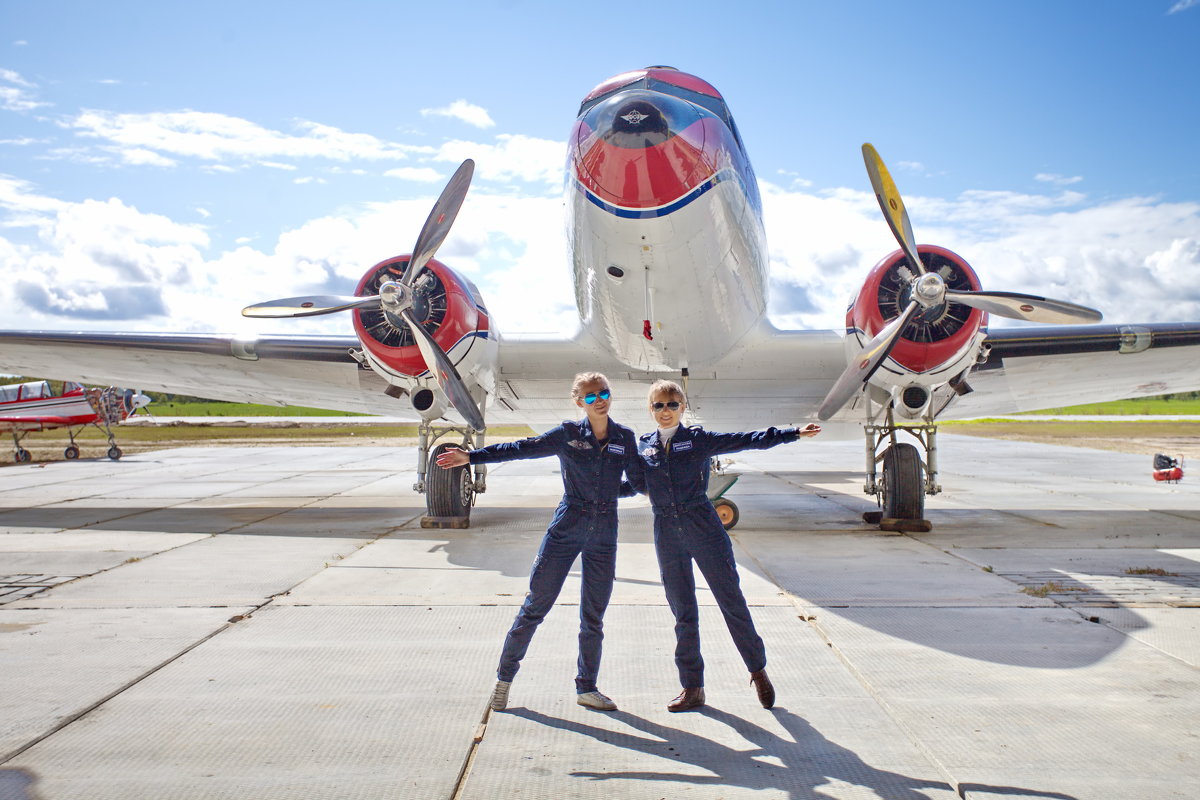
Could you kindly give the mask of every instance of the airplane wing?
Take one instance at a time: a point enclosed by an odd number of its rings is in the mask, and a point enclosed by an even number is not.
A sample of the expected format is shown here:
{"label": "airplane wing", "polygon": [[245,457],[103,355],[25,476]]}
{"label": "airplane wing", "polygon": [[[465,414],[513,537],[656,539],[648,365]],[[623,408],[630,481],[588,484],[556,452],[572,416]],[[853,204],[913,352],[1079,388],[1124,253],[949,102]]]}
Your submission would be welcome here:
{"label": "airplane wing", "polygon": [[24,416],[20,417],[0,417],[0,432],[25,431],[40,431],[78,424],[70,418],[61,416]]}
{"label": "airplane wing", "polygon": [[[0,331],[0,371],[98,384],[114,384],[220,400],[282,406],[295,405],[420,420],[420,415],[406,402],[384,393],[389,385],[377,373],[351,355],[362,347],[356,336],[266,336],[250,338],[216,334],[104,332]],[[497,422],[559,421],[576,416],[577,410],[567,396],[571,377],[582,369],[616,373],[617,363],[582,344],[577,337],[526,336],[503,339],[497,371],[497,392],[488,419]]]}
{"label": "airplane wing", "polygon": [[[0,369],[15,373],[192,395],[220,400],[278,405],[298,405],[419,420],[409,405],[384,393],[387,383],[349,354],[361,344],[355,336],[265,336],[254,339],[215,334],[0,331]],[[1150,324],[1021,327],[991,330],[986,338],[989,358],[970,373],[972,391],[949,408],[942,418],[959,419],[1193,389],[1200,381],[1200,323],[1158,323]],[[689,395],[707,423],[724,427],[811,419],[843,362],[841,338],[831,332],[777,331],[750,348],[766,354],[750,362],[744,349],[735,363],[692,375]],[[487,415],[492,422],[552,423],[578,414],[565,392],[574,373],[593,369],[608,374],[615,388],[614,413],[636,425],[644,415],[644,388],[655,376],[634,371],[577,337],[531,336],[506,337],[500,341],[495,400]],[[837,418],[856,418],[854,403]]]}
{"label": "airplane wing", "polygon": [[1134,397],[1194,390],[1200,383],[1200,322],[1007,328],[989,331],[984,347],[991,348],[987,360],[972,371],[969,382],[974,391],[960,398],[943,417],[959,419]]}
{"label": "airplane wing", "polygon": [[355,336],[301,336],[245,338],[215,334],[0,331],[0,369],[15,373],[75,380],[86,383],[123,385],[234,402],[248,402],[272,405],[298,405],[344,411],[403,416],[393,407],[397,401],[383,394],[386,383],[349,354],[360,345]]}

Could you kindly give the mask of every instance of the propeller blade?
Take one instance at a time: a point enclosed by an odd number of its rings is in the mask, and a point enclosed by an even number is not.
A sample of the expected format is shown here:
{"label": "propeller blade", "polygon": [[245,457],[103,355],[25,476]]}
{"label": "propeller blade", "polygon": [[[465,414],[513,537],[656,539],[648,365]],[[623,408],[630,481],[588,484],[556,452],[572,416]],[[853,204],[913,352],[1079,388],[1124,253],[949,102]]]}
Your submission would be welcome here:
{"label": "propeller blade", "polygon": [[411,287],[425,265],[445,239],[463,203],[473,175],[474,161],[467,158],[459,167],[442,192],[430,213],[418,237],[403,277],[401,281],[404,285]]}
{"label": "propeller blade", "polygon": [[378,308],[381,299],[377,296],[360,297],[354,296],[302,296],[265,302],[249,306],[242,310],[242,316],[254,318],[281,318],[315,316],[353,309]]}
{"label": "propeller blade", "polygon": [[858,356],[845,369],[823,401],[818,411],[818,418],[823,421],[832,417],[866,382],[890,353],[899,338],[900,333],[919,309],[920,305],[915,300],[910,302],[905,311],[880,330],[864,347]]}
{"label": "propeller blade", "polygon": [[871,183],[881,209],[895,237],[913,269],[923,275],[926,271],[916,249],[916,242],[909,217],[901,196],[885,165],[872,144],[866,143],[862,147],[862,152]]}
{"label": "propeller blade", "polygon": [[946,291],[946,300],[959,303],[1004,317],[1041,323],[1064,324],[1101,321],[1103,314],[1099,311],[1088,307],[1042,297],[1017,293],[994,291],[980,291],[964,292]]}
{"label": "propeller blade", "polygon": [[413,334],[427,367],[430,371],[455,408],[472,427],[475,431],[482,432],[485,428],[483,416],[454,366],[447,355],[425,329],[415,318],[410,309],[403,309],[402,316]]}

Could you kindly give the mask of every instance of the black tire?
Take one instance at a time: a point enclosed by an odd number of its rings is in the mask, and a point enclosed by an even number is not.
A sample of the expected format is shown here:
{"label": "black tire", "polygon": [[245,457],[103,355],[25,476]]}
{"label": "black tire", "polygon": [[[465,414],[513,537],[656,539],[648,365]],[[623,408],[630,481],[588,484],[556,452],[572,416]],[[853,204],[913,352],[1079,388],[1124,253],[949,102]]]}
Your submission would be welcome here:
{"label": "black tire", "polygon": [[14,458],[16,463],[26,463],[31,461],[31,452],[23,448],[19,448],[15,453]]}
{"label": "black tire", "polygon": [[714,501],[714,506],[725,530],[731,530],[738,522],[740,518],[740,514],[738,508],[735,503],[725,498],[720,498]]}
{"label": "black tire", "polygon": [[79,447],[72,445],[64,449],[64,457],[69,460],[78,459],[80,454]]}
{"label": "black tire", "polygon": [[114,445],[108,449],[107,453],[107,457],[114,461],[120,459],[123,453],[120,448]]}
{"label": "black tire", "polygon": [[426,476],[426,495],[428,515],[434,517],[469,517],[474,500],[473,482],[470,465],[445,469],[436,465],[436,458],[446,450],[458,447],[450,443],[444,443],[437,446],[431,454],[428,464]]}
{"label": "black tire", "polygon": [[883,505],[882,510],[884,518],[917,520],[924,518],[924,503],[925,499],[923,469],[918,450],[913,444],[898,444],[889,448],[885,453],[883,461]]}

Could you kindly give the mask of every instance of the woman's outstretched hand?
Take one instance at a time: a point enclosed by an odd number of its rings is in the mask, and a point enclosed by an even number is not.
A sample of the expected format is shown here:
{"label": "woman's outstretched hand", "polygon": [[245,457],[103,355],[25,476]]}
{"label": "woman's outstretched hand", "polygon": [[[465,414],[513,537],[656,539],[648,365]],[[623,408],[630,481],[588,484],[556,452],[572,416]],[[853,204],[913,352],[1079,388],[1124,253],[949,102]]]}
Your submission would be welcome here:
{"label": "woman's outstretched hand", "polygon": [[801,437],[809,437],[817,435],[821,432],[820,426],[814,423],[810,423],[804,427],[798,430],[798,435]]}
{"label": "woman's outstretched hand", "polygon": [[436,462],[438,466],[444,469],[458,467],[469,464],[469,457],[464,450],[456,448],[452,449],[448,448],[438,455]]}

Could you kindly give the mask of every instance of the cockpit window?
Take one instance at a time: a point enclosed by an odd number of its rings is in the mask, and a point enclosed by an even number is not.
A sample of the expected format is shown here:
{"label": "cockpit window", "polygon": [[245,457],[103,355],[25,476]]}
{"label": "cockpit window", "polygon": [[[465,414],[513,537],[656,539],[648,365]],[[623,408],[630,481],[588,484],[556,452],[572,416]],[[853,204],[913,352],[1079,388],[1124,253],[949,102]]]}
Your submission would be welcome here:
{"label": "cockpit window", "polygon": [[587,99],[581,106],[577,116],[581,116],[589,110],[615,93],[633,88],[643,88],[682,99],[706,109],[719,118],[729,127],[733,127],[732,118],[727,106],[722,99],[647,76],[622,85],[609,92]]}

